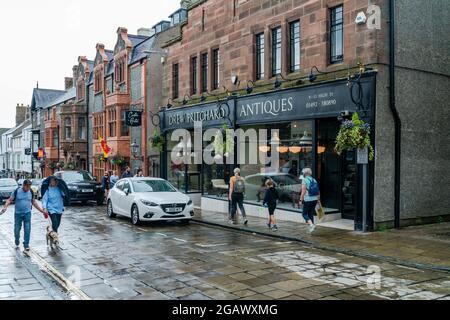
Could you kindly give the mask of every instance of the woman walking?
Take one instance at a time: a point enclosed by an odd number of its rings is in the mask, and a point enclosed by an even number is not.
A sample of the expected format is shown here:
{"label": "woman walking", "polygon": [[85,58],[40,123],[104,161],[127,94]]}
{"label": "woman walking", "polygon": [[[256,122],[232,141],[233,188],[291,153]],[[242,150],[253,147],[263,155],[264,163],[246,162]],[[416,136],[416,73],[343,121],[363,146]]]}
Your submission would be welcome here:
{"label": "woman walking", "polygon": [[242,216],[244,220],[244,225],[247,225],[248,223],[244,206],[245,184],[245,180],[241,176],[241,172],[239,168],[234,169],[234,176],[230,180],[229,196],[229,200],[231,203],[230,224],[235,224],[235,220],[237,212],[239,206]]}
{"label": "woman walking", "polygon": [[102,179],[102,188],[104,192],[105,198],[108,198],[108,196],[110,188],[110,184],[111,184],[110,180],[110,176],[108,171],[105,171],[105,173]]}
{"label": "woman walking", "polygon": [[303,216],[306,222],[309,226],[309,232],[313,233],[316,227],[314,219],[316,205],[320,199],[320,191],[319,186],[316,180],[312,176],[312,171],[310,168],[306,168],[303,170],[302,189],[300,199],[300,207],[303,207]]}
{"label": "woman walking", "polygon": [[49,179],[49,186],[42,199],[42,203],[44,210],[48,212],[51,220],[52,226],[52,230],[57,234],[61,223],[61,219],[64,211],[64,199],[65,195],[58,186],[58,180],[52,175]]}
{"label": "woman walking", "polygon": [[277,222],[276,223],[275,212],[279,196],[278,192],[275,187],[273,182],[270,178],[266,183],[267,190],[266,191],[263,203],[264,206],[268,208],[269,212],[269,220],[268,227],[273,231],[278,231]]}

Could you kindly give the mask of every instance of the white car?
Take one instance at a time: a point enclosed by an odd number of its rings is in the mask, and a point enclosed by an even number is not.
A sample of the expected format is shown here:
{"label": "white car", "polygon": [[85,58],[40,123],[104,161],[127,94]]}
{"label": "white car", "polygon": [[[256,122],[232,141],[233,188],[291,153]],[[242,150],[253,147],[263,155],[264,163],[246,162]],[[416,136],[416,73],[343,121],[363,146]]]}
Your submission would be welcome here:
{"label": "white car", "polygon": [[142,222],[180,220],[187,223],[194,215],[194,206],[192,200],[186,195],[180,192],[171,184],[166,180],[155,178],[127,178],[118,181],[114,187],[109,192],[107,203],[107,213],[110,218],[114,218],[116,215],[120,215],[131,218],[133,224],[138,225]]}

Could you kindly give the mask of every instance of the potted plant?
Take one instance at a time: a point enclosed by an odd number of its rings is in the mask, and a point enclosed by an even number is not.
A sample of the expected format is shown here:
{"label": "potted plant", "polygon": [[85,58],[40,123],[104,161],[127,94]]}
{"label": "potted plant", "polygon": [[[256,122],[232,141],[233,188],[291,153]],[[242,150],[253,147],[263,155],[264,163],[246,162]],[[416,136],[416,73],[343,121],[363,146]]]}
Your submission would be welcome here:
{"label": "potted plant", "polygon": [[354,113],[351,120],[346,120],[342,122],[336,141],[335,151],[340,155],[345,151],[357,149],[362,149],[369,148],[369,158],[371,162],[374,158],[374,149],[371,143],[370,135],[371,131],[371,126],[360,119],[358,113]]}
{"label": "potted plant", "polygon": [[52,171],[56,170],[58,166],[58,163],[53,161],[54,162],[50,162],[48,166]]}
{"label": "potted plant", "polygon": [[234,135],[231,135],[227,134],[229,129],[228,125],[224,124],[222,128],[223,129],[218,130],[217,134],[215,135],[213,144],[216,156],[217,157],[229,157],[230,155],[234,150]]}
{"label": "potted plant", "polygon": [[163,148],[165,141],[164,136],[156,130],[155,129],[153,136],[149,138],[150,146],[150,147],[158,149],[160,152],[164,149]]}

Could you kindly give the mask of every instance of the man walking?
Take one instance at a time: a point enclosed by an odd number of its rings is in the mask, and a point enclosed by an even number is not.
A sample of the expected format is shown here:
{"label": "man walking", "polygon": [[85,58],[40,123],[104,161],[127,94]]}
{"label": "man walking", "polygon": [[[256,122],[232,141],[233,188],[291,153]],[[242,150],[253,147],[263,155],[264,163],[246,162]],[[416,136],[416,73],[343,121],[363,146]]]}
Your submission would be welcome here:
{"label": "man walking", "polygon": [[133,176],[131,172],[131,168],[128,166],[125,171],[122,175],[121,177],[122,179],[127,178],[132,178]]}
{"label": "man walking", "polygon": [[52,230],[57,233],[60,226],[61,222],[62,215],[64,211],[64,194],[58,186],[58,180],[53,176],[49,178],[49,187],[43,196],[42,203],[44,210],[48,212],[51,220],[52,226]]}
{"label": "man walking", "polygon": [[30,180],[24,180],[22,188],[17,189],[12,193],[10,197],[6,202],[1,212],[2,214],[6,212],[7,208],[15,201],[15,217],[14,230],[15,242],[16,248],[19,248],[20,242],[20,235],[23,224],[24,230],[24,249],[27,253],[30,249],[31,221],[31,212],[33,206],[42,213],[47,220],[49,214],[43,209],[39,205],[35,198],[31,189],[32,184]]}
{"label": "man walking", "polygon": [[110,177],[110,189],[112,189],[115,185],[119,179],[119,178],[116,173],[116,171],[112,171],[112,173]]}
{"label": "man walking", "polygon": [[300,197],[300,207],[304,206],[303,207],[303,216],[306,222],[309,226],[309,232],[313,233],[316,227],[314,221],[315,208],[320,198],[320,193],[319,186],[316,180],[312,176],[312,171],[310,168],[306,168],[303,170],[302,189]]}

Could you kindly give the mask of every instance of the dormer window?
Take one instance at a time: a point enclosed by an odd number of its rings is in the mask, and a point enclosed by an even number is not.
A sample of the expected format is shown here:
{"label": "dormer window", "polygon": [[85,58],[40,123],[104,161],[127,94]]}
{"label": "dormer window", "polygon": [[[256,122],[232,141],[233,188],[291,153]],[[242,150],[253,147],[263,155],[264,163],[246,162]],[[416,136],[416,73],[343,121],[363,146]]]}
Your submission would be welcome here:
{"label": "dormer window", "polygon": [[116,61],[115,72],[115,82],[117,83],[121,83],[125,81],[125,64],[124,59],[119,59],[121,60]]}
{"label": "dormer window", "polygon": [[80,80],[77,85],[77,100],[79,101],[85,99],[85,85],[84,81]]}

